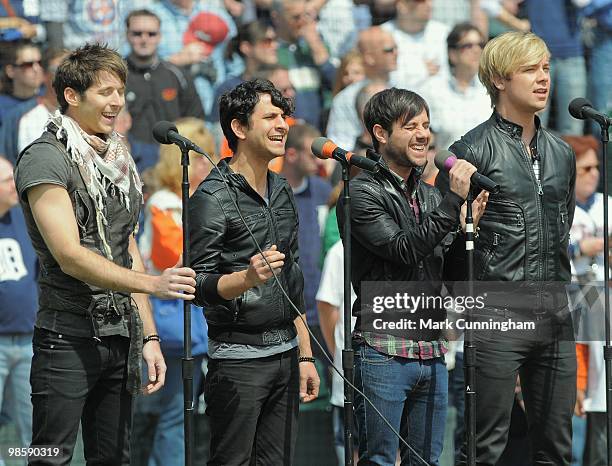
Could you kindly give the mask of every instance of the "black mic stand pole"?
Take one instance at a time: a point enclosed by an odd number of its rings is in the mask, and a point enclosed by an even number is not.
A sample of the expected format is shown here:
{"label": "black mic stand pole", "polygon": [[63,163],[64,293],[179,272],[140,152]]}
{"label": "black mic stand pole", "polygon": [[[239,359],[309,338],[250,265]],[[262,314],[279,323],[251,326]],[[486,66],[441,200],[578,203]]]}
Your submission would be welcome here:
{"label": "black mic stand pole", "polygon": [[[193,394],[193,372],[194,360],[191,353],[192,342],[191,335],[191,302],[184,299],[184,355],[182,359],[182,370],[184,401],[184,420],[185,466],[192,466],[193,460],[194,407]],[[188,172],[189,162],[189,148],[182,144],[179,145],[181,150],[182,180],[181,186],[182,190],[182,218],[183,240],[183,267],[190,267],[190,253],[188,237],[189,229],[188,215],[189,193],[189,189],[190,185]]]}
{"label": "black mic stand pole", "polygon": [[349,180],[350,176],[350,165],[344,160],[339,160],[342,167],[343,193],[343,219],[344,285],[344,307],[343,311],[344,321],[344,348],[342,352],[342,366],[345,379],[344,384],[344,436],[345,458],[345,466],[353,466],[353,390],[351,386],[347,381],[353,383],[354,361],[354,352],[352,348],[352,332],[351,319],[352,315],[351,304],[351,294],[352,290],[351,283],[351,221],[350,198]]}
{"label": "black mic stand pole", "polygon": [[609,245],[609,231],[608,220],[609,216],[608,199],[608,173],[607,148],[609,140],[609,123],[607,120],[605,124],[601,123],[602,160],[603,166],[603,172],[604,222],[604,304],[605,326],[605,341],[604,352],[606,383],[606,405],[607,427],[607,465],[612,466],[612,352],[610,322],[609,284],[610,276]]}
{"label": "black mic stand pole", "polygon": [[[466,308],[466,328],[464,336],[464,366],[465,388],[465,427],[467,442],[467,466],[476,466],[476,417],[475,419],[476,407],[475,367],[476,359],[476,347],[473,340],[473,331],[471,327],[472,316],[470,308]],[[467,270],[467,279],[468,285],[467,296],[473,297],[474,291],[474,228],[472,208],[473,197],[471,187],[468,193],[466,207],[466,248]]]}

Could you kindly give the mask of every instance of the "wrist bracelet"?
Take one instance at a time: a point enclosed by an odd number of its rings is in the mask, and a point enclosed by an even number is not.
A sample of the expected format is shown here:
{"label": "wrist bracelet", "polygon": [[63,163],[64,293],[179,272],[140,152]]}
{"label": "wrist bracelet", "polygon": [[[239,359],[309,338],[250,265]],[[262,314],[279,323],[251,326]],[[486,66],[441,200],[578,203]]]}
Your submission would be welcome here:
{"label": "wrist bracelet", "polygon": [[144,339],[143,337],[143,345],[150,341],[154,341],[161,342],[161,340],[158,334],[152,334],[148,336],[147,335]]}
{"label": "wrist bracelet", "polygon": [[298,359],[298,361],[299,363],[304,362],[308,362],[315,363],[315,361],[316,361],[314,357],[302,356],[301,355]]}

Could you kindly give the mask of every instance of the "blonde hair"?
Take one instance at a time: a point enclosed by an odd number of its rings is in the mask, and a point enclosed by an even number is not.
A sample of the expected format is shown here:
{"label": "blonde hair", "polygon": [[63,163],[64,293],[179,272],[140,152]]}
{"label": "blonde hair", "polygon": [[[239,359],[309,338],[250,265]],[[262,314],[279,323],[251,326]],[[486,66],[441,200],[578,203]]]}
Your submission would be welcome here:
{"label": "blonde hair", "polygon": [[510,79],[511,75],[521,67],[537,64],[543,59],[550,56],[550,52],[542,39],[533,33],[525,32],[511,31],[498,36],[487,43],[481,55],[478,75],[481,82],[486,88],[491,99],[491,106],[496,105],[499,97],[499,91],[495,85],[495,79]]}
{"label": "blonde hair", "polygon": [[[153,170],[154,183],[158,189],[165,188],[174,192],[180,195],[182,178],[181,152],[178,146],[174,145],[161,145],[160,150],[159,159]],[[192,141],[210,155],[215,162],[219,158],[214,154],[215,150],[215,145],[213,136],[206,128],[203,120],[193,117],[186,117],[176,121],[176,126],[179,133]],[[202,156],[190,152],[190,163],[192,163],[194,158]]]}

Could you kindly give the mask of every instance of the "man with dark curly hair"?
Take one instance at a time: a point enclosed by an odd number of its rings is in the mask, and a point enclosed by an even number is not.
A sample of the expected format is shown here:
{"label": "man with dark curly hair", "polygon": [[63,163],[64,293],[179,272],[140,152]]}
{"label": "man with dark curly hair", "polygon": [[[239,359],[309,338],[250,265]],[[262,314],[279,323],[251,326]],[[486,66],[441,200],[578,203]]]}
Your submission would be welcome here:
{"label": "man with dark curly hair", "polygon": [[241,83],[220,98],[220,119],[223,132],[234,155],[229,161],[223,159],[198,188],[191,199],[189,211],[190,221],[191,264],[196,272],[196,304],[204,307],[208,324],[210,360],[205,385],[206,402],[211,428],[210,465],[264,464],[269,465],[291,465],[296,439],[299,401],[308,402],[318,397],[319,384],[304,314],[303,277],[298,264],[298,217],[292,190],[285,179],[268,170],[269,161],[284,154],[288,128],[286,119],[293,112],[293,104],[267,80],[255,79]]}

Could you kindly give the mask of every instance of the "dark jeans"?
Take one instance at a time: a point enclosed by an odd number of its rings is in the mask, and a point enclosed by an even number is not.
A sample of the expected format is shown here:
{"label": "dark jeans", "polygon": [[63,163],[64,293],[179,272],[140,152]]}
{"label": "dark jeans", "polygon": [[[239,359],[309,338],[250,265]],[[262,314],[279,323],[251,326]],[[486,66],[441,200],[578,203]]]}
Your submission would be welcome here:
{"label": "dark jeans", "polygon": [[209,466],[236,466],[240,465],[277,466],[292,464],[297,436],[297,424],[299,404],[299,370],[297,358],[297,348],[280,354],[256,359],[210,359],[204,387],[207,406],[206,412],[210,418],[211,441]]}
{"label": "dark jeans", "polygon": [[62,448],[62,454],[56,457],[30,459],[29,464],[33,466],[44,465],[69,465],[71,460],[80,422],[82,426],[85,459],[88,466],[113,466],[129,464],[129,435],[131,424],[132,396],[126,391],[127,359],[130,339],[118,336],[103,337],[98,344],[93,338],[73,337],[35,328],[33,340],[33,358],[30,379],[32,390],[33,418],[33,431],[32,446],[57,446]]}
{"label": "dark jeans", "polygon": [[[465,431],[464,419],[465,393],[464,372],[463,359],[464,353],[458,351],[455,355],[455,366],[449,373],[449,403],[455,407],[456,417],[456,421],[454,433],[454,458],[455,464],[459,459]],[[459,343],[463,346],[463,340]]]}
{"label": "dark jeans", "polygon": [[[534,466],[543,465],[569,466],[571,458],[572,417],[576,395],[576,358],[571,321],[558,322],[550,318],[536,321],[536,329],[510,332],[477,330],[474,334],[476,349],[476,442],[477,466],[493,466],[498,462],[507,443],[513,405],[516,379],[520,375]],[[461,457],[464,465],[466,449],[464,445]]]}

